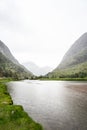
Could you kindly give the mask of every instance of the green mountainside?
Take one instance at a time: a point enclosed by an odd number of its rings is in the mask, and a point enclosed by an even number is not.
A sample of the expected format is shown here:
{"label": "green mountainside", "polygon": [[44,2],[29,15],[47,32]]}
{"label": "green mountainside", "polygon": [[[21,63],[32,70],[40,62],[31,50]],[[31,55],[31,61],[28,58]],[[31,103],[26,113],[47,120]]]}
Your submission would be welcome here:
{"label": "green mountainside", "polygon": [[30,78],[34,75],[32,73],[28,71],[25,67],[20,64],[19,63],[13,56],[8,48],[5,44],[0,41],[0,77],[11,77],[17,79],[21,79]]}
{"label": "green mountainside", "polygon": [[57,68],[52,71],[52,72],[47,75],[48,77],[53,78],[83,78],[87,77],[87,33],[84,33],[71,47],[64,56],[61,62]]}

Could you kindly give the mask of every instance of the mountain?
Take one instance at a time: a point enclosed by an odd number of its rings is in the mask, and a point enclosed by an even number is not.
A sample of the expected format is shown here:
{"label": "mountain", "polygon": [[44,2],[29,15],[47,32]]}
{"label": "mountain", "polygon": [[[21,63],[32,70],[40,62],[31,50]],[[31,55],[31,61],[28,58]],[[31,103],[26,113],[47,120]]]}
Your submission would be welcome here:
{"label": "mountain", "polygon": [[62,61],[58,67],[59,68],[66,68],[70,66],[70,67],[74,65],[82,63],[86,61],[87,61],[87,33],[86,33],[82,35],[71,47],[65,55]]}
{"label": "mountain", "polygon": [[87,75],[87,33],[84,33],[79,39],[75,41],[75,42],[66,53],[63,58],[61,62],[56,69],[55,69],[50,73],[47,75],[50,77],[56,77],[54,78],[59,77],[63,78],[67,77],[65,78],[69,77],[71,78],[86,77]]}
{"label": "mountain", "polygon": [[19,63],[14,57],[11,53],[7,46],[0,40],[0,52],[6,57],[14,63],[16,64],[20,64]]}
{"label": "mountain", "polygon": [[52,68],[47,66],[43,67],[39,67],[39,66],[32,62],[26,62],[28,63],[23,63],[23,65],[35,75],[38,76],[42,75],[46,75],[48,72],[52,71]]}
{"label": "mountain", "polygon": [[25,67],[20,64],[19,63],[14,57],[11,53],[9,49],[4,43],[0,41],[0,77],[12,77],[18,79],[30,78],[32,78],[30,77],[34,75],[25,68]]}

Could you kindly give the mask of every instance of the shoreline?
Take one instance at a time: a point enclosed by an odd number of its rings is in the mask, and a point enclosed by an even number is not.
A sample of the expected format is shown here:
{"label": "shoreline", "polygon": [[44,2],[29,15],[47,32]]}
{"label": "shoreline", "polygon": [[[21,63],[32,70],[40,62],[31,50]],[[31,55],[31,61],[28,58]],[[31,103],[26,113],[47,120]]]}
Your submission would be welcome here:
{"label": "shoreline", "polygon": [[26,113],[21,105],[14,105],[11,97],[7,90],[7,85],[5,83],[9,81],[2,79],[0,79],[0,129],[9,130],[43,130],[42,126],[38,123],[36,122]]}
{"label": "shoreline", "polygon": [[44,81],[45,80],[49,81],[53,80],[54,81],[87,81],[87,78],[38,78],[34,80],[38,80],[37,79]]}

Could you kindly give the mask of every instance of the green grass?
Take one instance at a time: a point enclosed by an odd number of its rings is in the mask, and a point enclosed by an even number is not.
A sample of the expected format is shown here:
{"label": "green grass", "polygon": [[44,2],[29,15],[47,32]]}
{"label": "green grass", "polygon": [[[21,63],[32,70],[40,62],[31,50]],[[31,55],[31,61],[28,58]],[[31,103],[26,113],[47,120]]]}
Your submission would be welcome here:
{"label": "green grass", "polygon": [[85,78],[48,78],[42,77],[44,78],[37,78],[40,80],[45,80],[50,81],[54,80],[61,81],[87,81],[87,77]]}
{"label": "green grass", "polygon": [[7,91],[6,85],[4,83],[12,79],[0,79],[0,130],[43,130],[42,126],[34,121],[33,121],[31,117],[29,117],[27,113],[23,110],[22,106],[17,105],[13,105],[12,99],[11,98],[8,92]]}
{"label": "green grass", "polygon": [[87,81],[87,77],[83,78],[65,78],[53,77],[48,77],[42,76],[44,77],[39,77],[33,80],[45,80],[50,81],[54,80],[61,81]]}

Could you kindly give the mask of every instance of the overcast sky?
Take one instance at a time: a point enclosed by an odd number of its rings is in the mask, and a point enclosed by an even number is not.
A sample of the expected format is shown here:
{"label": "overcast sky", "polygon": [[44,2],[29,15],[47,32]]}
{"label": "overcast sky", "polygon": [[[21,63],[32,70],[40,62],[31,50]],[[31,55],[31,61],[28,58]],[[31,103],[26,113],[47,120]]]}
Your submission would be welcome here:
{"label": "overcast sky", "polygon": [[87,31],[87,0],[0,0],[0,38],[9,48],[17,60],[21,63],[25,62],[32,61],[38,65],[41,66],[50,66],[55,68],[58,65],[65,53],[69,48],[81,35]]}

